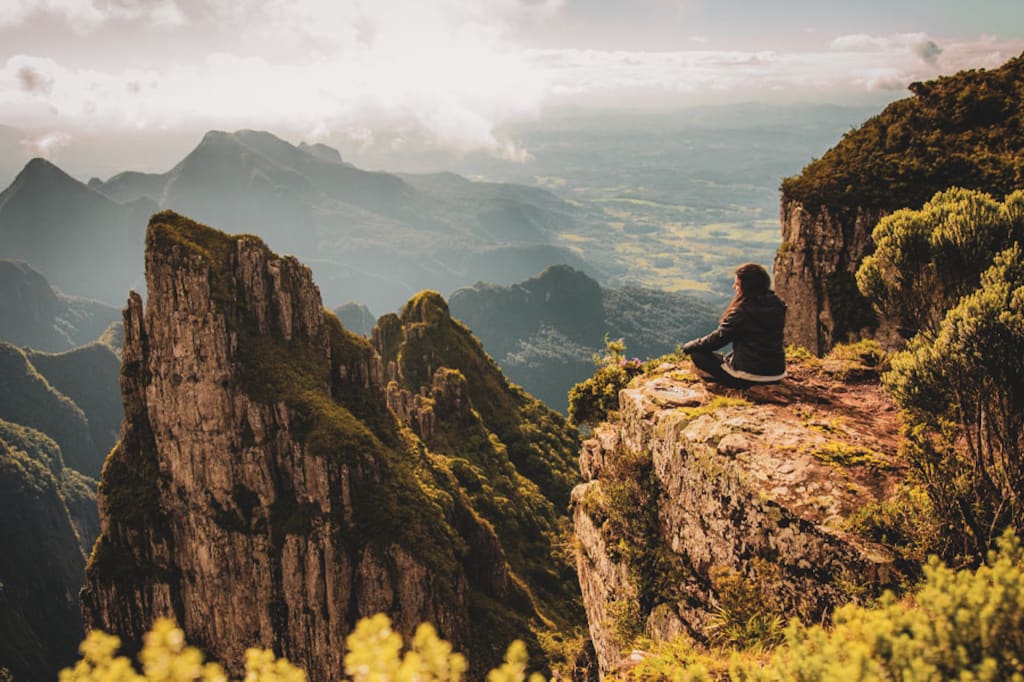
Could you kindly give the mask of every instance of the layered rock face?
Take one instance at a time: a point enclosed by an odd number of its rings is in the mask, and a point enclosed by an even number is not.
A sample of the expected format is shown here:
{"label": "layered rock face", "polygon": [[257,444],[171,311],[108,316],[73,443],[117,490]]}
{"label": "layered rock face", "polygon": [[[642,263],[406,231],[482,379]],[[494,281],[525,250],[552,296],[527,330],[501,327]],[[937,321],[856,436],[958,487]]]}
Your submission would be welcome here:
{"label": "layered rock face", "polygon": [[[99,498],[103,531],[89,563],[82,604],[87,626],[114,632],[135,645],[156,616],[172,616],[192,641],[237,673],[247,646],[269,647],[306,669],[313,681],[340,677],[345,638],[358,617],[387,612],[398,630],[408,637],[420,622],[430,622],[478,667],[494,665],[489,640],[469,626],[484,603],[503,602],[512,635],[523,636],[526,623],[543,619],[532,597],[530,576],[519,576],[506,558],[513,537],[501,537],[460,484],[451,455],[438,454],[387,408],[404,387],[387,387],[382,360],[368,342],[344,330],[333,315],[324,310],[308,269],[292,258],[275,256],[257,238],[227,236],[168,212],[153,217],[146,240],[147,305],[134,293],[125,312],[122,385],[125,414],[120,443],[105,464]],[[474,420],[472,403],[434,403],[434,432],[402,413],[428,441],[433,433],[451,432],[450,413]],[[458,377],[446,383],[443,372],[436,382],[440,394],[459,394]],[[395,348],[401,348],[407,332],[400,324],[392,330]],[[499,440],[508,474],[520,476]],[[551,455],[568,462],[569,447]],[[541,493],[538,505],[551,508],[552,502]],[[425,371],[433,379],[443,362]],[[461,454],[471,474],[472,455]]]}
{"label": "layered rock face", "polygon": [[628,654],[633,639],[641,634],[660,642],[684,633],[706,642],[721,622],[720,607],[740,589],[746,601],[769,599],[775,611],[815,622],[852,596],[851,586],[869,591],[898,578],[899,570],[890,551],[848,533],[845,519],[856,510],[887,497],[902,475],[893,461],[897,431],[896,414],[875,383],[843,384],[806,369],[796,369],[783,385],[738,391],[711,387],[695,380],[686,367],[666,365],[621,391],[618,416],[599,427],[583,447],[580,463],[585,481],[572,494],[580,580],[591,633],[603,675],[615,670]]}
{"label": "layered rock face", "polygon": [[783,196],[781,204],[782,245],[777,253],[774,265],[774,288],[787,304],[786,341],[820,355],[824,354],[837,343],[854,340],[872,332],[878,323],[869,303],[856,288],[855,273],[864,257],[874,248],[871,233],[878,221],[890,212],[876,208],[836,208],[823,205],[809,206]]}

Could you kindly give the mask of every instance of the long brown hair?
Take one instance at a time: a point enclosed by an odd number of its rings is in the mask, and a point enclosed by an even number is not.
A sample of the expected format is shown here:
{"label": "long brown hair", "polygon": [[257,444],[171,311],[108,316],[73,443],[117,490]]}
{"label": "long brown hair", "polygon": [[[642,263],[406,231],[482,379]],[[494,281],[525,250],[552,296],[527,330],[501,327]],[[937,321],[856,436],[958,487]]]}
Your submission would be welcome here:
{"label": "long brown hair", "polygon": [[738,267],[735,272],[735,276],[740,285],[728,307],[723,314],[720,321],[724,319],[741,306],[744,301],[755,299],[767,293],[770,289],[771,282],[769,274],[761,265],[754,263],[747,263]]}

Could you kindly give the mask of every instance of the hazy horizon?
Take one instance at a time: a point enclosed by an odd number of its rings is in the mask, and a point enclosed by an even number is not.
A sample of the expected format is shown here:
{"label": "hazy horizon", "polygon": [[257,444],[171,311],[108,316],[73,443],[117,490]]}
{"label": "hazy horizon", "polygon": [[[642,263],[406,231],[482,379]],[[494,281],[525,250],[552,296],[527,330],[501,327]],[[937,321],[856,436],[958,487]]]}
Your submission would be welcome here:
{"label": "hazy horizon", "polygon": [[905,94],[908,83],[968,68],[990,68],[1024,52],[1024,4],[1003,0],[974,3],[871,0],[850,8],[802,0],[774,3],[650,0],[634,3],[567,0],[439,0],[423,3],[389,0],[372,3],[287,0],[261,0],[251,3],[184,0],[2,0],[0,16],[0,124],[17,130],[0,132],[7,149],[49,158],[79,177],[129,169],[162,172],[196,144],[205,130],[265,129],[290,141],[326,142],[358,164],[407,170],[402,159],[459,158],[475,154],[528,164],[534,153],[516,133],[526,124],[544,125],[560,116],[613,111],[672,112],[703,106],[759,102],[771,105],[832,104],[877,109]]}

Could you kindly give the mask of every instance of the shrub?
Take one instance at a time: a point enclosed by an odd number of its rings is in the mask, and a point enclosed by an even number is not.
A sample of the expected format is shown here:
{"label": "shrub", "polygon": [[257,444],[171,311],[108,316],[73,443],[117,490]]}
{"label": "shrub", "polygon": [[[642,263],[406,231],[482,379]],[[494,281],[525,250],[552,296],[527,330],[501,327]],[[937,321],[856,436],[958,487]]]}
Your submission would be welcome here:
{"label": "shrub", "polygon": [[989,553],[987,562],[976,571],[950,569],[934,557],[925,568],[925,580],[912,601],[897,601],[890,593],[874,609],[849,604],[836,611],[831,629],[818,626],[804,626],[795,621],[786,629],[786,642],[764,666],[748,657],[734,656],[730,672],[733,680],[799,680],[809,682],[819,680],[1024,680],[1024,551],[1018,538],[1008,534],[999,539],[998,551]]}
{"label": "shrub", "polygon": [[[451,644],[438,637],[432,625],[421,624],[414,635],[411,645],[403,654],[402,638],[391,629],[390,620],[383,614],[360,620],[346,641],[347,652],[344,658],[345,680],[357,682],[456,682],[462,679],[468,667],[464,656],[452,651]],[[74,666],[60,672],[60,682],[227,682],[227,675],[218,663],[204,663],[204,656],[198,649],[186,645],[183,631],[166,619],[160,619],[146,635],[143,648],[139,655],[141,674],[135,671],[129,658],[115,655],[120,645],[120,639],[97,630],[92,631],[80,647],[83,658]],[[300,668],[266,650],[248,649],[245,656],[245,682],[304,682],[307,676]],[[522,642],[516,640],[508,648],[504,664],[487,674],[487,682],[521,682],[526,679],[527,651]],[[540,682],[541,676],[532,674],[529,682]]]}
{"label": "shrub", "polygon": [[859,289],[883,314],[897,322],[907,336],[922,330],[936,334],[947,311],[978,286],[981,273],[991,266],[995,255],[1024,238],[1024,191],[1013,192],[1002,204],[983,192],[953,188],[936,194],[921,210],[903,209],[881,220],[872,232],[876,252],[863,260],[856,276]]}
{"label": "shrub", "polygon": [[610,412],[618,408],[618,392],[626,387],[633,378],[644,372],[644,364],[638,359],[626,359],[624,342],[620,339],[612,341],[606,340],[606,349],[604,355],[595,355],[594,360],[597,370],[592,377],[572,387],[569,393],[569,422],[575,425],[588,425],[593,426],[605,420]]}
{"label": "shrub", "polygon": [[952,540],[962,539],[965,546],[949,548],[982,558],[994,539],[1007,527],[1024,528],[1024,256],[1018,244],[996,256],[995,264],[982,275],[980,289],[962,299],[945,317],[936,335],[918,335],[905,351],[893,357],[892,371],[884,376],[886,384],[906,416],[904,453],[924,484],[940,517],[950,525]]}

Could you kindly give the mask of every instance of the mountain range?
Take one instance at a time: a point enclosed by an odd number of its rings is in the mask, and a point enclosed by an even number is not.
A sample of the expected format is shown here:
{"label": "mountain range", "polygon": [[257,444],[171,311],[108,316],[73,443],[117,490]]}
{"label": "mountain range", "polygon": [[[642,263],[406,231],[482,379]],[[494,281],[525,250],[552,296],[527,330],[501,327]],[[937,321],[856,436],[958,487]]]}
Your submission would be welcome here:
{"label": "mountain range", "polygon": [[104,181],[94,178],[84,185],[44,159],[32,159],[0,197],[0,250],[7,258],[22,259],[47,276],[60,290],[120,305],[130,288],[142,289],[143,230],[149,215],[160,209],[171,209],[237,232],[256,233],[278,250],[302,256],[313,268],[325,300],[341,303],[352,299],[379,311],[394,310],[412,294],[426,288],[449,291],[481,279],[505,283],[521,280],[557,262],[585,268],[585,262],[571,250],[553,245],[552,234],[572,229],[580,211],[544,190],[515,185],[474,182],[452,174],[400,175],[362,170],[344,162],[337,151],[324,145],[293,145],[268,133],[248,130],[232,133],[210,131],[193,151],[165,174],[122,172]]}
{"label": "mountain range", "polygon": [[507,376],[555,409],[566,411],[568,390],[594,372],[594,356],[602,351],[607,340],[623,339],[629,355],[644,359],[671,353],[680,343],[713,330],[716,324],[717,312],[713,306],[693,296],[639,287],[605,288],[585,273],[565,265],[557,265],[528,280],[508,286],[480,283],[455,291],[450,298],[451,313],[475,332],[485,349],[498,363]]}
{"label": "mountain range", "polygon": [[120,311],[115,307],[93,300],[66,295],[53,287],[43,275],[23,261],[0,260],[0,339],[19,346],[27,346],[40,351],[60,352],[92,342],[101,336],[111,324],[120,321]]}

